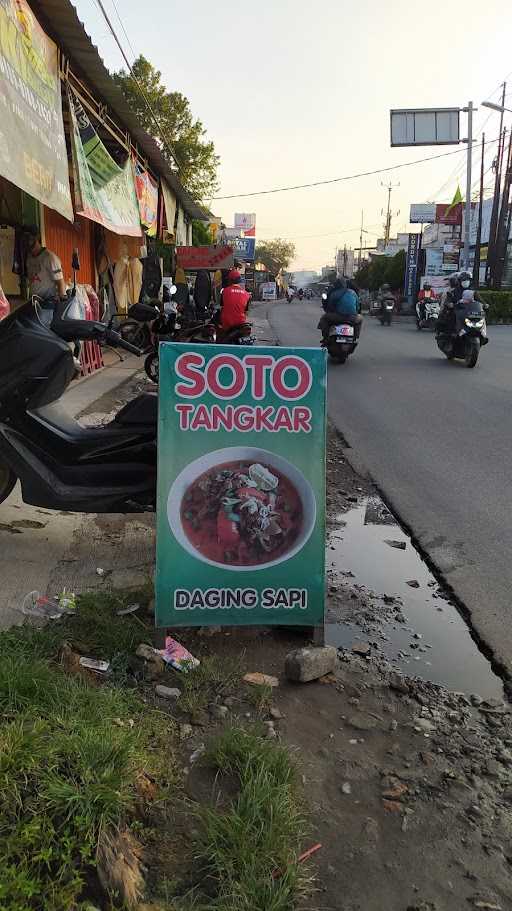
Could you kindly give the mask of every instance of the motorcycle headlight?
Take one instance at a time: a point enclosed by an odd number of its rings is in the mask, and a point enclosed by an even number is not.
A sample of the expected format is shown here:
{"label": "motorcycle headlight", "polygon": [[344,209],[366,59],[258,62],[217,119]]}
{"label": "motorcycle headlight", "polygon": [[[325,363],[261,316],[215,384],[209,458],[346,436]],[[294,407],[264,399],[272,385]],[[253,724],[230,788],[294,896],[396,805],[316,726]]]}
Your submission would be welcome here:
{"label": "motorcycle headlight", "polygon": [[465,318],[465,325],[469,327],[469,328],[473,328],[482,329],[484,326],[485,321],[482,319],[476,321]]}

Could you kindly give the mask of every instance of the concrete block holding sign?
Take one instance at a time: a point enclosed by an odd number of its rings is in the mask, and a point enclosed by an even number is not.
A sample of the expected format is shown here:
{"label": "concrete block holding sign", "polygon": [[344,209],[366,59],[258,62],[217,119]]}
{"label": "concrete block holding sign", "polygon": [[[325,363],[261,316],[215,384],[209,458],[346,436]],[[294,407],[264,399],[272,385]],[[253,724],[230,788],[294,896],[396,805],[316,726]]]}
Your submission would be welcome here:
{"label": "concrete block holding sign", "polygon": [[337,648],[330,646],[323,647],[313,647],[294,650],[287,655],[285,663],[285,672],[288,679],[295,682],[310,682],[331,673],[335,670],[337,662]]}
{"label": "concrete block holding sign", "polygon": [[319,349],[292,349],[272,347],[242,348],[215,345],[190,346],[167,342],[160,348],[157,528],[156,626],[300,625],[315,626],[324,622],[326,372],[325,353]]}

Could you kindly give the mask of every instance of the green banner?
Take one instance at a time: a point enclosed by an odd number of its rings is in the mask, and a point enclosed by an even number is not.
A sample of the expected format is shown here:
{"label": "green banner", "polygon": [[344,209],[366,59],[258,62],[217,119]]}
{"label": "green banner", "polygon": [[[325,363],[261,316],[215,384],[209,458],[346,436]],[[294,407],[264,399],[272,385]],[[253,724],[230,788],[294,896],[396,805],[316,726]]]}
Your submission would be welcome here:
{"label": "green banner", "polygon": [[104,226],[109,230],[123,236],[141,237],[139,208],[135,188],[132,164],[129,156],[123,168],[118,166],[101,140],[91,123],[85,110],[78,99],[69,90],[68,94],[72,125],[72,145],[76,212]]}
{"label": "green banner", "polygon": [[0,0],[0,174],[22,190],[70,220],[74,219],[69,183],[68,164],[64,131],[57,47],[43,31],[26,0]]}
{"label": "green banner", "polygon": [[323,622],[325,574],[325,482],[326,366],[324,350],[269,347],[200,346],[165,343],[160,348],[157,528],[156,626],[256,625],[261,624],[317,625]]}

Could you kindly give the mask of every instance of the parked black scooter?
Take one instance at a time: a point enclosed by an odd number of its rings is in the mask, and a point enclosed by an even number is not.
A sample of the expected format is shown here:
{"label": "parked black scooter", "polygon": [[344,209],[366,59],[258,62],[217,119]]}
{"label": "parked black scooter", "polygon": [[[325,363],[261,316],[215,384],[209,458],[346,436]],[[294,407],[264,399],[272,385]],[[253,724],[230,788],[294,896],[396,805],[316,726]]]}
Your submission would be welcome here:
{"label": "parked black scooter", "polygon": [[139,395],[120,410],[113,421],[102,427],[86,428],[68,414],[59,401],[74,376],[74,359],[68,341],[95,341],[141,354],[140,350],[124,340],[111,327],[99,322],[66,319],[69,303],[58,303],[51,330],[44,326],[39,319],[37,298],[34,299],[0,322],[0,502],[5,500],[19,478],[25,503],[47,508],[88,513],[134,513],[155,509],[156,486],[157,395],[151,392]]}

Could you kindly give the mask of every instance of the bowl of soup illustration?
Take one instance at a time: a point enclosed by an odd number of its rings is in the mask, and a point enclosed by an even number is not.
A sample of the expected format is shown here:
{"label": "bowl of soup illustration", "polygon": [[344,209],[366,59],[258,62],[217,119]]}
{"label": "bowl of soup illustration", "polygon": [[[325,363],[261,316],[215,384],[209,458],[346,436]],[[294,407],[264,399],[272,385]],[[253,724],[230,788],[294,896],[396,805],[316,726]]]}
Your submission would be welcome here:
{"label": "bowl of soup illustration", "polygon": [[174,481],[168,496],[167,513],[170,529],[179,544],[191,555],[210,565],[237,571],[257,570],[276,565],[296,555],[310,538],[316,522],[316,501],[311,485],[297,468],[281,456],[265,450],[251,447],[232,447],[208,453],[186,466]]}

